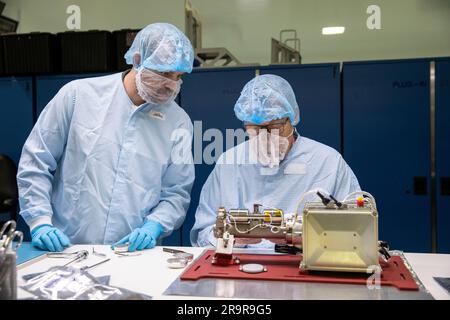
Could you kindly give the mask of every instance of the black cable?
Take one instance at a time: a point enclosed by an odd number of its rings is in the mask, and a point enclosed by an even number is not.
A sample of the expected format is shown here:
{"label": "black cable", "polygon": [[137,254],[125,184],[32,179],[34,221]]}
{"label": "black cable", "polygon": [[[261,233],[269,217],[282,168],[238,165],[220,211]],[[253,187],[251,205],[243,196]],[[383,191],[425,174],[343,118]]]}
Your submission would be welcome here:
{"label": "black cable", "polygon": [[342,207],[342,203],[340,202],[331,195],[330,194],[330,198],[334,201],[338,208]]}
{"label": "black cable", "polygon": [[325,206],[327,206],[331,200],[322,195],[320,192],[317,192],[317,195],[321,198],[322,202]]}

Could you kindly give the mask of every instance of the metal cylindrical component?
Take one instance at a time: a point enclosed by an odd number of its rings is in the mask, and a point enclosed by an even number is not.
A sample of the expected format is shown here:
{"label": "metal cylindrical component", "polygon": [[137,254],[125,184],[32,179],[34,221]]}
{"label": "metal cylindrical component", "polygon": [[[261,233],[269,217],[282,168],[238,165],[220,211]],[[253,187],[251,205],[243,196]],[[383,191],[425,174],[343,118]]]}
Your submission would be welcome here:
{"label": "metal cylindrical component", "polygon": [[216,223],[214,227],[213,228],[214,236],[217,238],[223,237],[222,236],[224,232],[226,215],[227,215],[226,211],[224,207],[220,207],[216,218]]}
{"label": "metal cylindrical component", "polygon": [[289,227],[289,228],[286,234],[286,240],[288,244],[291,244],[297,246],[301,246],[302,244],[302,223],[296,222],[295,223]]}
{"label": "metal cylindrical component", "polygon": [[272,230],[273,229],[269,226],[265,228],[257,228],[253,229],[251,232],[244,232],[248,229],[251,229],[251,227],[245,229],[241,226],[238,225],[239,232],[234,226],[235,225],[230,225],[230,226],[227,231],[231,234],[236,238],[264,238],[268,239],[272,238],[283,239],[285,238],[285,233],[284,231],[280,229],[276,231]]}
{"label": "metal cylindrical component", "polygon": [[282,216],[282,210],[278,209],[267,209],[263,211],[263,214],[266,215],[271,214],[269,215],[280,217]]}

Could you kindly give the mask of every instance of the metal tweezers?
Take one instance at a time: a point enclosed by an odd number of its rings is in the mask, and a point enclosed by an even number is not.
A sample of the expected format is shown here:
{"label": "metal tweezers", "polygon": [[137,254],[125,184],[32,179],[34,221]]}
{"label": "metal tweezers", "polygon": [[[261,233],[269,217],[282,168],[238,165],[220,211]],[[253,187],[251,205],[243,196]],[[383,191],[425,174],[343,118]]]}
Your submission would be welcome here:
{"label": "metal tweezers", "polygon": [[187,253],[187,252],[180,250],[167,248],[163,248],[164,253],[165,252],[172,253],[176,254],[174,253]]}

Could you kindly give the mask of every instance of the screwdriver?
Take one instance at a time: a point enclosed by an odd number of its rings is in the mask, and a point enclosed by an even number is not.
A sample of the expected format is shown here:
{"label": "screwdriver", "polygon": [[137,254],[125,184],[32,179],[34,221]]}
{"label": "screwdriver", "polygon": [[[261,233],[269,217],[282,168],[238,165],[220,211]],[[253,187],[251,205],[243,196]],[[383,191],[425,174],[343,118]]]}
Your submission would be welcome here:
{"label": "screwdriver", "polygon": [[101,261],[93,265],[89,266],[85,266],[79,269],[82,271],[90,270],[91,269],[106,262],[110,261],[110,258],[108,258],[106,259]]}

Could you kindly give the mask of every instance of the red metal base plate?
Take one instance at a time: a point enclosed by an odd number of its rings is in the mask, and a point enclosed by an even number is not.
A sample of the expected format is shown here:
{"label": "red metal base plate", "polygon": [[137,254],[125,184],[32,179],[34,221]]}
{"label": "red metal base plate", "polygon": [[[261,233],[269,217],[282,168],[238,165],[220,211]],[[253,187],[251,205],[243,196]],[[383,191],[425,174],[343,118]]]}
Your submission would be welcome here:
{"label": "red metal base plate", "polygon": [[[302,256],[286,255],[267,255],[245,254],[235,254],[241,264],[256,263],[266,266],[267,272],[256,274],[251,274],[245,273],[239,270],[239,265],[218,266],[211,263],[214,256],[214,250],[206,250],[181,276],[181,280],[198,280],[204,278],[237,279],[260,280],[287,281],[327,283],[352,284],[357,284],[366,285],[370,274],[356,273],[328,272],[300,272],[299,266]],[[418,286],[411,274],[405,265],[401,257],[397,256],[393,256],[387,263],[380,259],[382,271],[379,281],[381,286],[393,286],[401,290],[419,290]]]}

